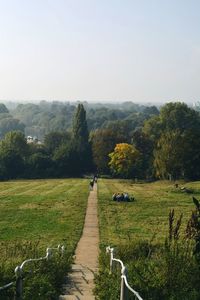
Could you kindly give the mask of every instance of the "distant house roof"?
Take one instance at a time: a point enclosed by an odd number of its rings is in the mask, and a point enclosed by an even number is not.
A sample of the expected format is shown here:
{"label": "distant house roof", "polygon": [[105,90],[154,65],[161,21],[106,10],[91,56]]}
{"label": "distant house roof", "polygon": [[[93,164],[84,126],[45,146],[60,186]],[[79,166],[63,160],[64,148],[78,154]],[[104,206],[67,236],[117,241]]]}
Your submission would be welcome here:
{"label": "distant house roof", "polygon": [[32,137],[33,136],[27,136],[27,138],[26,139],[28,144],[33,143],[41,145],[42,143],[36,136]]}

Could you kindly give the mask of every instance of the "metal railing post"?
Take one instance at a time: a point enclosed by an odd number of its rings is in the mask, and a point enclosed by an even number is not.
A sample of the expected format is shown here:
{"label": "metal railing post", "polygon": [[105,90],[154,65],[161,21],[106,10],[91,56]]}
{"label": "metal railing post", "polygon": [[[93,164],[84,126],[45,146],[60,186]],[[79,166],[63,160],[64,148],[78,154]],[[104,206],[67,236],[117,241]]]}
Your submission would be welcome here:
{"label": "metal railing post", "polygon": [[51,258],[52,254],[52,250],[49,248],[47,248],[46,251],[46,259],[49,260]]}
{"label": "metal railing post", "polygon": [[127,272],[126,267],[123,267],[121,270],[121,285],[120,296],[120,300],[126,300],[126,287],[124,279],[125,275],[126,277]]}
{"label": "metal railing post", "polygon": [[124,285],[124,280],[122,275],[121,277],[121,282],[120,295],[120,300],[124,300],[124,290],[125,286]]}
{"label": "metal railing post", "polygon": [[112,274],[113,268],[113,262],[114,252],[114,248],[111,248],[110,251],[110,274]]}
{"label": "metal railing post", "polygon": [[106,248],[106,253],[110,254],[110,268],[109,273],[112,274],[113,268],[113,262],[114,252],[114,248],[112,248],[109,246],[107,247]]}
{"label": "metal railing post", "polygon": [[61,256],[63,257],[64,256],[65,248],[64,246],[65,245],[61,246]]}
{"label": "metal railing post", "polygon": [[[47,248],[46,251],[46,256],[44,257],[30,259],[26,259],[26,260],[22,262],[22,264],[16,267],[14,271],[15,272],[16,280],[16,285],[14,299],[17,300],[23,300],[23,267],[27,264],[33,262],[41,261],[46,260],[48,261],[52,256],[53,254],[53,250],[57,250],[61,258],[62,257],[64,256],[65,248],[63,245],[58,245],[57,247],[53,248]],[[13,281],[1,287],[0,288],[0,294],[2,290],[7,289],[14,285],[15,283],[15,281]]]}
{"label": "metal railing post", "polygon": [[109,246],[107,247],[106,248],[106,253],[109,253],[110,255],[110,274],[112,273],[113,269],[113,262],[116,262],[120,264],[121,266],[121,277],[120,294],[120,300],[128,300],[129,298],[129,290],[135,297],[135,299],[142,300],[144,300],[140,297],[139,293],[129,286],[127,279],[127,270],[122,261],[119,259],[114,258],[114,248],[112,248]]}
{"label": "metal railing post", "polygon": [[22,300],[23,298],[23,285],[22,270],[20,266],[18,266],[15,268],[16,282],[16,287],[15,300]]}

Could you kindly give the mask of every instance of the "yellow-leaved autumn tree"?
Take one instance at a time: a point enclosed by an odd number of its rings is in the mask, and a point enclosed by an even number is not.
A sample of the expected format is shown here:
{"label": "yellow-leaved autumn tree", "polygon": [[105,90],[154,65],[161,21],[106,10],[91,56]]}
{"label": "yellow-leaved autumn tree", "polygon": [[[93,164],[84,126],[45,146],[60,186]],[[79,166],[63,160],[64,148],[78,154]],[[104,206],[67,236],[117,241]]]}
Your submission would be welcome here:
{"label": "yellow-leaved autumn tree", "polygon": [[124,178],[128,178],[132,176],[133,174],[134,165],[139,156],[139,151],[132,145],[125,143],[119,143],[121,144],[116,144],[115,148],[113,152],[109,154],[110,159],[109,166],[113,174],[118,175]]}

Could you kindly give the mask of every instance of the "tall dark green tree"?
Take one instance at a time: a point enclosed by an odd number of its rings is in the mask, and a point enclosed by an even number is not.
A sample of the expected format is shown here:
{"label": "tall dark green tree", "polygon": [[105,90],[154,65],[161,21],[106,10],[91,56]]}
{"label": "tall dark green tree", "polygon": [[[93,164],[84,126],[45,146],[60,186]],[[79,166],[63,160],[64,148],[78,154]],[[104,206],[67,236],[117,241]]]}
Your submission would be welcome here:
{"label": "tall dark green tree", "polygon": [[[83,173],[92,169],[92,157],[91,146],[88,140],[89,139],[89,135],[88,130],[86,118],[86,112],[84,108],[83,104],[78,104],[78,106],[74,116],[73,123],[73,128],[72,132],[73,136],[73,147],[77,153],[77,164],[79,164],[80,169],[80,173]],[[76,168],[77,170],[77,166],[75,166]]]}
{"label": "tall dark green tree", "polygon": [[84,108],[83,104],[78,104],[78,106],[74,116],[73,123],[73,138],[78,148],[78,150],[82,151],[86,149],[88,145],[88,137],[89,137],[87,124],[86,117],[86,112]]}

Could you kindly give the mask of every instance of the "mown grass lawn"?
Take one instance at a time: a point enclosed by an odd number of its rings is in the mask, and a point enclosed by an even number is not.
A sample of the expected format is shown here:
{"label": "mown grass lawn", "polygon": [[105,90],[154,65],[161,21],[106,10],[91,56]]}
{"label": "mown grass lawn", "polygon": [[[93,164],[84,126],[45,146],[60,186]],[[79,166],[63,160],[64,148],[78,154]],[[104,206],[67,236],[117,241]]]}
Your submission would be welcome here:
{"label": "mown grass lawn", "polygon": [[84,179],[54,179],[52,180],[25,180],[4,182],[0,182],[0,241],[6,241],[6,243],[11,244],[15,241],[29,241],[40,240],[40,245],[44,245],[44,249],[48,246],[53,246],[64,243],[66,247],[72,251],[80,237],[84,221],[86,207],[88,195],[88,182]]}
{"label": "mown grass lawn", "polygon": [[[88,180],[84,179],[57,179],[53,180],[23,180],[4,182],[0,182],[0,287],[16,279],[14,272],[15,267],[23,262],[26,258],[37,258],[41,256],[45,256],[47,247],[56,247],[60,244],[65,246],[64,257],[54,251],[52,258],[46,262],[31,263],[27,270],[33,270],[25,275],[23,300],[42,300],[57,299],[60,294],[63,280],[70,268],[73,252],[81,235],[84,222],[88,196]],[[0,291],[0,299],[8,300],[13,299],[15,292],[14,285],[12,288],[4,291]]]}
{"label": "mown grass lawn", "polygon": [[[130,180],[112,180],[100,179],[98,183],[99,215],[100,233],[101,247],[99,273],[96,277],[96,284],[95,293],[98,300],[116,300],[120,299],[120,287],[121,275],[120,268],[113,268],[112,274],[110,274],[109,265],[109,255],[106,254],[105,247],[109,245],[114,246],[115,250],[115,257],[121,259],[127,268],[129,284],[146,300],[199,300],[199,266],[193,251],[194,249],[195,241],[191,239],[186,239],[183,234],[188,220],[194,207],[192,195],[199,199],[200,193],[200,182],[192,182],[188,183],[180,182],[178,188],[175,188],[173,183],[166,181],[160,181],[152,183],[136,183]],[[173,230],[173,237],[169,240],[168,229],[168,214],[171,209],[175,210],[176,221],[182,212],[183,215],[180,239],[175,238],[175,230]],[[118,192],[126,192],[135,197],[135,202],[117,202],[112,200],[112,195]],[[185,193],[179,188],[184,186],[194,192],[192,193]],[[131,293],[126,299],[135,299]],[[172,229],[176,228],[173,224]]]}
{"label": "mown grass lawn", "polygon": [[[200,182],[183,183],[179,182],[179,188],[175,188],[173,183],[166,181],[159,181],[152,183],[135,183],[129,180],[112,180],[100,179],[98,185],[99,209],[99,215],[101,242],[104,245],[117,245],[125,242],[142,240],[146,239],[150,240],[154,235],[154,240],[156,243],[161,241],[166,237],[168,230],[168,216],[170,209],[174,209],[177,217],[183,212],[183,223],[185,225],[194,207],[192,200],[192,196],[199,197],[200,191]],[[118,202],[112,201],[112,194],[113,194],[119,192],[127,192],[135,197],[135,202]],[[193,189],[194,193],[190,194],[184,193],[179,189],[183,186]]]}

